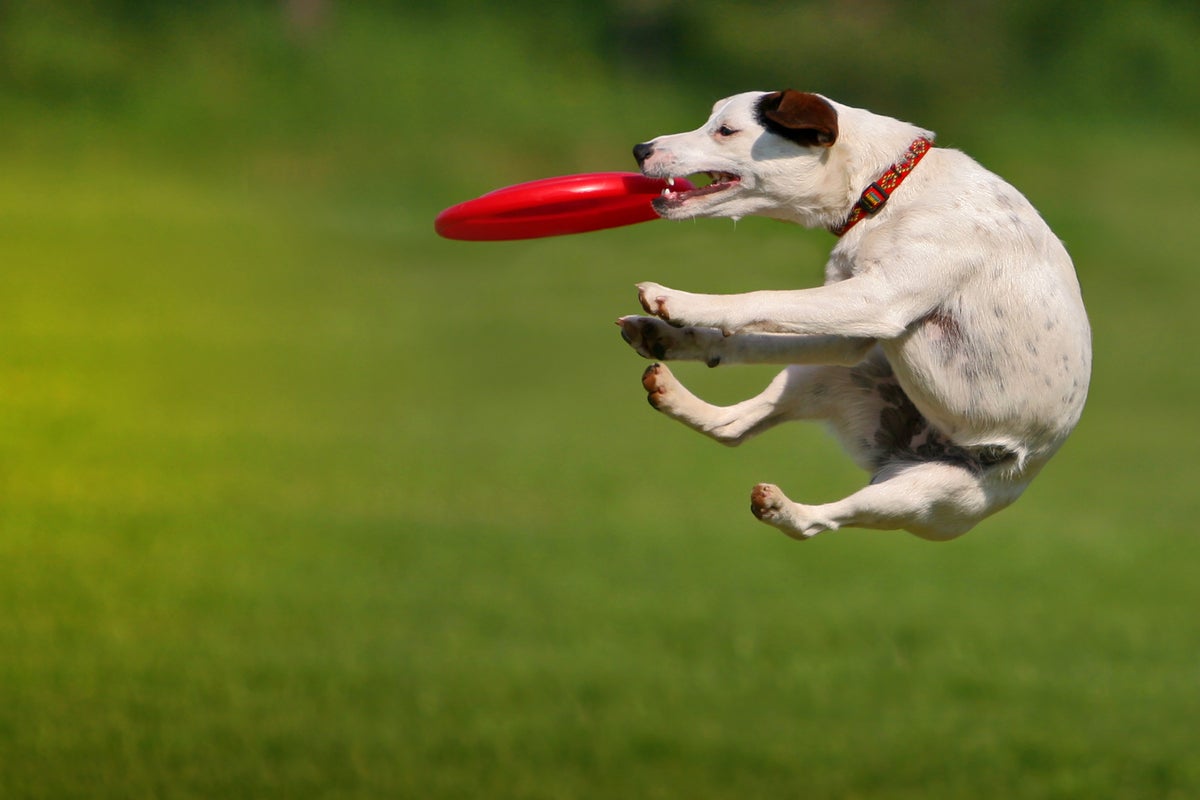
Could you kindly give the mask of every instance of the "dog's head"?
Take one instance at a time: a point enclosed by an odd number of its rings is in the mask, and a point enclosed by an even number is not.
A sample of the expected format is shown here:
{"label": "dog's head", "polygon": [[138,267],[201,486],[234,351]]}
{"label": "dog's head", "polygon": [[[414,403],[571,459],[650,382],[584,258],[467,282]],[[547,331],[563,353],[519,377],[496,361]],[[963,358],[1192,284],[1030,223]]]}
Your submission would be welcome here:
{"label": "dog's head", "polygon": [[829,153],[839,136],[839,113],[834,104],[819,95],[789,90],[778,92],[748,92],[717,101],[706,124],[692,132],[662,136],[634,147],[633,153],[645,176],[669,179],[705,175],[711,182],[689,191],[667,191],[653,202],[656,210],[664,218],[769,216],[810,224],[825,217],[829,204],[844,204],[845,182],[829,175]]}

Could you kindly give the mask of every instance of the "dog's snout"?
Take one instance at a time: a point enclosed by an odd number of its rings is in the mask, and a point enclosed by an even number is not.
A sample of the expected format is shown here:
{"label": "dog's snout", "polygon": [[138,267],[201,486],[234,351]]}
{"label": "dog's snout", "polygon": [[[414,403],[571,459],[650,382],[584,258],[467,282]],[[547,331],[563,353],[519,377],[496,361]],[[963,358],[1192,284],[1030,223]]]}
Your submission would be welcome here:
{"label": "dog's snout", "polygon": [[654,153],[654,147],[652,143],[639,143],[633,147],[633,154],[639,166],[643,165],[646,160]]}

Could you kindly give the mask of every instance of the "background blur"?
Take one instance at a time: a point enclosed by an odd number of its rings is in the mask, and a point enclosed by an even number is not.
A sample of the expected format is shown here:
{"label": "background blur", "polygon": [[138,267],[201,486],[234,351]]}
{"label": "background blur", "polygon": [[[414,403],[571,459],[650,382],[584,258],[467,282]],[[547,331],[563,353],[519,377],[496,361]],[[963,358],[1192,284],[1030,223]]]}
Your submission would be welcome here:
{"label": "background blur", "polygon": [[[1200,795],[1200,651],[1196,357],[1190,350],[1197,310],[1200,192],[1200,11],[1184,0],[763,3],[653,0],[396,3],[0,1],[0,793],[3,797],[1040,798],[1188,798]],[[803,501],[834,500],[865,481],[819,428],[792,425],[728,451],[652,413],[638,383],[644,365],[620,340],[612,320],[636,310],[636,280],[714,292],[815,285],[833,237],[760,220],[649,224],[574,237],[496,244],[440,241],[431,228],[438,210],[508,183],[573,172],[632,169],[632,143],[701,124],[713,100],[736,91],[792,86],[929,126],[1025,191],[1073,252],[1093,319],[1097,363],[1089,407],[1074,437],[1018,504],[951,545],[850,530],[800,545],[753,521],[746,507],[751,485],[770,480]],[[704,397],[727,403],[760,389],[773,370],[681,366],[681,377]]]}

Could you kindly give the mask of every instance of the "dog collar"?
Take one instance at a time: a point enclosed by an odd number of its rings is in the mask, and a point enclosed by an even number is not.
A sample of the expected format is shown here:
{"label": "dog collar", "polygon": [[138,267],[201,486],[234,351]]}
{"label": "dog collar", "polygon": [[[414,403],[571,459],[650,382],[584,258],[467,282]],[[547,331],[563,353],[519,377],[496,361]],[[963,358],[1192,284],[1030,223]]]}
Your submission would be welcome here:
{"label": "dog collar", "polygon": [[846,219],[842,224],[831,229],[836,236],[841,237],[855,225],[866,217],[873,216],[884,207],[891,195],[934,144],[930,139],[922,137],[915,140],[909,147],[903,159],[894,164],[875,181],[870,184],[863,192]]}

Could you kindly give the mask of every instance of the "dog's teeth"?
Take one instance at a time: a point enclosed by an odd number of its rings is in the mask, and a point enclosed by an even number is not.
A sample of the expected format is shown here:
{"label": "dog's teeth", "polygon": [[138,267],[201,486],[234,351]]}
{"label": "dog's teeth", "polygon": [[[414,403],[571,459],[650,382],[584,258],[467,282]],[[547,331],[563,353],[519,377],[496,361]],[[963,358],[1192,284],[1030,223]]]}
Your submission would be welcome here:
{"label": "dog's teeth", "polygon": [[669,189],[668,188],[664,188],[661,193],[662,198],[663,197],[669,197],[671,193]]}
{"label": "dog's teeth", "polygon": [[668,177],[666,183],[667,181],[668,186],[673,187],[675,184],[675,179],[672,177]]}

